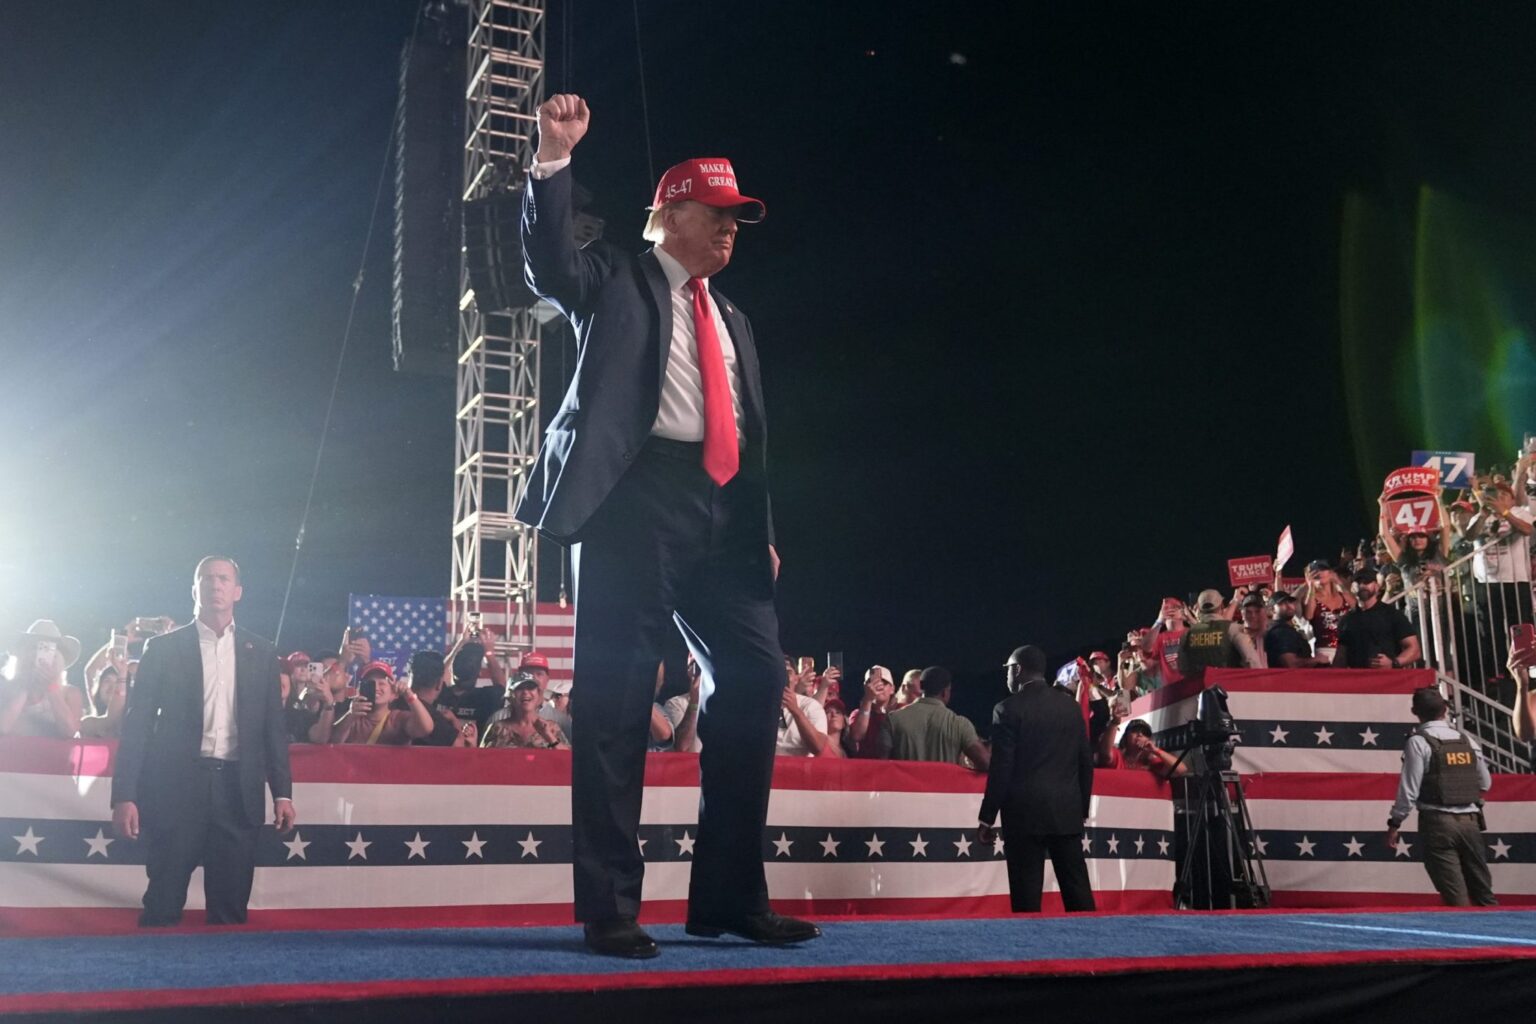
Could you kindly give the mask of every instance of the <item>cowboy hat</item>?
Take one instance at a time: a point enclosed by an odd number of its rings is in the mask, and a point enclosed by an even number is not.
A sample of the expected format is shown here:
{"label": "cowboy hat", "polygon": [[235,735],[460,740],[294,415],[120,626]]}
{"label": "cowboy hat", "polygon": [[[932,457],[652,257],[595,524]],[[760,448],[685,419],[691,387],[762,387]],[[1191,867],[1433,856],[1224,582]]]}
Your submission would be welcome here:
{"label": "cowboy hat", "polygon": [[64,660],[64,669],[70,668],[78,659],[81,651],[81,643],[76,637],[63,635],[54,621],[46,619],[39,619],[32,623],[25,632],[11,635],[8,639],[7,645],[14,654],[30,643],[40,640],[47,640],[55,643]]}

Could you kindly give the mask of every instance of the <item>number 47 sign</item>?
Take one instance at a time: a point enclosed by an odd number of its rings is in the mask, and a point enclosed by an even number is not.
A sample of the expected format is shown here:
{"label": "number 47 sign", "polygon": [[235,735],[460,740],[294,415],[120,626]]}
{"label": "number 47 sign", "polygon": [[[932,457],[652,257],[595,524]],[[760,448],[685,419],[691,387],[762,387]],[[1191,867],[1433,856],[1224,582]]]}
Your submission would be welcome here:
{"label": "number 47 sign", "polygon": [[1475,472],[1475,452],[1423,451],[1412,452],[1411,465],[1433,469],[1439,473],[1442,486],[1453,489],[1469,487]]}
{"label": "number 47 sign", "polygon": [[1435,530],[1440,527],[1438,503],[1436,497],[1415,497],[1411,498],[1388,500],[1387,505],[1388,519],[1395,532],[1402,535]]}

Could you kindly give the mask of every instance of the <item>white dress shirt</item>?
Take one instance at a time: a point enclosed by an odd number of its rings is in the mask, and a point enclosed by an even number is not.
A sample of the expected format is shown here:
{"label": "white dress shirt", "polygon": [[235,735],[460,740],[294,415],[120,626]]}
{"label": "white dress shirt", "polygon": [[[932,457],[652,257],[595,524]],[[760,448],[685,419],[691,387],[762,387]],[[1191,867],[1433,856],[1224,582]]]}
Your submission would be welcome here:
{"label": "white dress shirt", "polygon": [[[810,757],[815,753],[787,709],[781,708],[781,720],[775,753],[779,756],[791,756]],[[800,708],[805,714],[809,725],[826,734],[828,724],[825,711],[822,704],[809,696],[797,694],[796,699]]]}
{"label": "white dress shirt", "polygon": [[225,760],[237,760],[239,755],[239,738],[236,712],[235,627],[232,621],[222,634],[217,634],[200,620],[195,620],[201,652],[203,684],[202,692],[203,726],[200,755]]}
{"label": "white dress shirt", "polygon": [[[667,277],[672,305],[672,335],[657,417],[651,431],[652,435],[679,441],[700,442],[704,436],[704,408],[689,274],[678,261],[659,246],[652,250]],[[706,299],[720,344],[730,390],[738,445],[742,446],[744,435],[744,417],[735,347],[710,290],[708,279],[704,279]]]}
{"label": "white dress shirt", "polygon": [[[701,442],[704,435],[703,395],[697,355],[697,342],[688,272],[678,261],[658,246],[652,249],[668,281],[672,310],[672,331],[668,351],[663,353],[666,369],[657,415],[651,429],[651,435],[679,441]],[[711,292],[707,277],[704,281],[707,301],[721,347],[730,391],[739,447],[744,446],[745,426],[740,377],[734,343]],[[570,157],[533,165],[530,172],[535,179],[544,179],[570,165]]]}

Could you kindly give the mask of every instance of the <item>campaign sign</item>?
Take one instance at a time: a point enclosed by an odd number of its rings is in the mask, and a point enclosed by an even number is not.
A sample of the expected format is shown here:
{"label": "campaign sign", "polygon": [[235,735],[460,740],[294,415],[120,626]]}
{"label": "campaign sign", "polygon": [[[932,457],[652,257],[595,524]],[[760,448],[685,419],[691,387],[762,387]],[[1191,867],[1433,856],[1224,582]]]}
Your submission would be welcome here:
{"label": "campaign sign", "polygon": [[1272,582],[1273,576],[1273,561],[1267,554],[1242,558],[1228,560],[1230,584],[1235,588],[1241,586],[1252,587],[1259,584]]}
{"label": "campaign sign", "polygon": [[1413,466],[1435,469],[1440,475],[1440,484],[1447,488],[1465,488],[1471,486],[1472,479],[1475,474],[1475,453],[1467,452],[1428,451],[1417,450],[1412,452],[1411,461]]}
{"label": "campaign sign", "polygon": [[1290,525],[1287,525],[1279,536],[1277,547],[1276,561],[1282,568],[1294,556],[1294,543]]}
{"label": "campaign sign", "polygon": [[1388,521],[1394,532],[1400,535],[1437,530],[1440,526],[1438,501],[1432,497],[1412,497],[1403,499],[1392,499],[1387,501],[1386,506]]}
{"label": "campaign sign", "polygon": [[1282,577],[1279,582],[1279,589],[1290,594],[1295,595],[1306,585],[1306,581],[1304,577]]}
{"label": "campaign sign", "polygon": [[1391,498],[1410,493],[1423,494],[1437,494],[1440,488],[1440,472],[1439,468],[1419,467],[1409,467],[1396,470],[1387,476],[1383,488],[1383,497]]}

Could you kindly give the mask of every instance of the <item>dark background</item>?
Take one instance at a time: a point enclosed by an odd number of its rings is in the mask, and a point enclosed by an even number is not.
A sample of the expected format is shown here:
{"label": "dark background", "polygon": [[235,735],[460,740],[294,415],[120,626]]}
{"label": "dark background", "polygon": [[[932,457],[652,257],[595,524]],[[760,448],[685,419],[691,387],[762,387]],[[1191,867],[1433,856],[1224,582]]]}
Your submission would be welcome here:
{"label": "dark background", "polygon": [[[1380,452],[1359,450],[1350,430],[1340,324],[1341,209],[1352,191],[1407,219],[1422,183],[1515,219],[1531,216],[1533,12],[1525,5],[1397,4],[1290,5],[775,3],[642,0],[640,12],[654,168],[649,165],[630,4],[552,4],[548,84],[586,95],[594,116],[576,163],[615,239],[637,238],[656,172],[686,156],[726,155],[770,215],[744,235],[721,285],[755,321],[769,403],[784,645],[794,654],[846,649],[850,669],[944,663],[968,673],[992,669],[1017,644],[1034,640],[1062,660],[1152,621],[1159,597],[1226,583],[1225,559],[1271,551],[1281,527],[1293,524],[1299,564],[1367,534],[1379,479],[1418,446],[1461,447],[1392,423]],[[411,30],[415,1],[77,4],[7,0],[0,24],[0,627],[50,616],[92,648],[133,614],[188,615],[191,567],[207,551],[231,552],[245,567],[244,624],[274,632],[393,112],[398,52]],[[385,191],[282,644],[323,648],[340,635],[347,591],[442,595],[449,586],[452,383],[392,373],[388,343],[389,193]],[[1001,673],[970,689],[980,706],[1001,692]]]}

